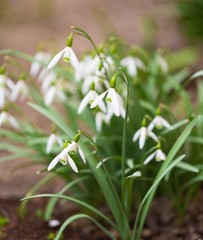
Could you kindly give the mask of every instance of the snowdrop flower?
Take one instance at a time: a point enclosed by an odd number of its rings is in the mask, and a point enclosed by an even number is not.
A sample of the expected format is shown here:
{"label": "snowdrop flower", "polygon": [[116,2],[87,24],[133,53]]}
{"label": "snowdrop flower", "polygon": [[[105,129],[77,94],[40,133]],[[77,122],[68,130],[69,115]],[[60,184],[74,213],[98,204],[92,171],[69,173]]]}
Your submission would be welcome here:
{"label": "snowdrop flower", "polygon": [[121,114],[123,110],[123,100],[120,95],[116,92],[115,88],[116,82],[116,75],[114,75],[111,80],[110,84],[110,88],[105,91],[105,92],[98,96],[95,100],[91,105],[90,108],[94,108],[95,107],[101,102],[105,95],[107,95],[106,98],[107,104],[108,102],[110,107],[111,106],[114,113],[118,118]]}
{"label": "snowdrop flower", "polygon": [[[93,83],[91,88],[92,88],[88,93],[83,99],[80,104],[78,110],[78,114],[82,113],[82,112],[88,104],[92,104],[97,97],[99,96],[95,90],[94,89],[94,83]],[[106,107],[102,99],[98,104],[99,108],[104,112],[106,111]]]}
{"label": "snowdrop flower", "polygon": [[3,108],[7,100],[11,101],[11,96],[10,91],[12,91],[14,89],[15,85],[10,78],[8,78],[5,74],[5,68],[3,67],[1,68],[0,69],[0,108]]}
{"label": "snowdrop flower", "polygon": [[49,54],[42,51],[40,51],[35,54],[34,59],[31,65],[30,70],[30,74],[32,77],[36,77],[39,73],[42,67],[42,63],[47,64],[50,59],[50,55]]}
{"label": "snowdrop flower", "polygon": [[97,56],[93,58],[92,57],[88,55],[89,56],[85,56],[83,60],[79,62],[80,67],[80,72],[76,71],[75,74],[75,80],[78,82],[87,78],[91,76],[97,72],[99,68],[100,60],[98,56]]}
{"label": "snowdrop flower", "polygon": [[123,58],[120,63],[122,67],[125,67],[126,68],[128,72],[131,77],[135,77],[137,74],[137,69],[139,68],[144,70],[145,68],[145,66],[141,60],[137,58],[130,56],[126,56],[128,57]]}
{"label": "snowdrop flower", "polygon": [[86,163],[85,155],[80,147],[79,147],[77,142],[73,141],[72,141],[68,143],[66,142],[64,143],[64,147],[65,147],[51,162],[48,167],[48,171],[52,170],[58,163],[59,162],[61,162],[65,166],[68,162],[72,169],[72,170],[78,173],[78,169],[76,165],[70,155],[73,154],[74,154],[78,151],[84,163]]}
{"label": "snowdrop flower", "polygon": [[62,50],[54,56],[54,57],[49,64],[47,68],[48,70],[55,66],[62,57],[65,62],[70,62],[70,63],[76,71],[80,73],[80,65],[78,60],[73,50],[72,49],[72,42],[73,40],[72,35],[70,35],[67,40],[67,46]]}
{"label": "snowdrop flower", "polygon": [[7,124],[7,123],[9,124],[16,129],[19,129],[19,125],[16,119],[10,114],[5,110],[3,110],[0,114],[0,126],[4,125],[2,124]]}
{"label": "snowdrop flower", "polygon": [[147,137],[151,137],[153,140],[157,142],[158,141],[158,137],[150,130],[146,127],[146,119],[144,118],[142,123],[142,127],[137,131],[135,133],[132,140],[135,141],[137,141],[138,137],[139,139],[139,148],[142,149],[144,147],[145,141]]}
{"label": "snowdrop flower", "polygon": [[110,122],[110,118],[104,113],[100,111],[99,110],[96,114],[95,118],[95,122],[96,128],[98,132],[101,132],[102,128],[102,123],[104,122],[108,125]]}
{"label": "snowdrop flower", "polygon": [[147,157],[144,161],[144,165],[148,164],[154,157],[156,161],[164,161],[166,159],[166,155],[165,154],[162,150],[158,148],[159,149],[157,149]]}
{"label": "snowdrop flower", "polygon": [[61,147],[63,146],[63,142],[61,138],[55,133],[51,133],[51,134],[48,139],[46,149],[46,153],[48,154],[50,153],[52,148],[55,143],[56,143]]}
{"label": "snowdrop flower", "polygon": [[91,104],[90,108],[93,108],[100,104],[105,95],[107,95],[106,97],[106,101],[110,103],[111,103],[111,105],[115,115],[118,117],[122,114],[121,113],[123,106],[123,101],[120,95],[116,92],[115,88],[109,88],[109,89],[97,97],[93,103]]}
{"label": "snowdrop flower", "polygon": [[11,93],[11,100],[14,101],[20,96],[21,101],[22,100],[27,96],[28,92],[28,88],[26,82],[25,84],[25,80],[23,76],[16,84]]}
{"label": "snowdrop flower", "polygon": [[158,62],[161,69],[163,73],[167,73],[169,69],[167,61],[163,58],[163,56],[159,54],[158,57]]}
{"label": "snowdrop flower", "polygon": [[54,101],[56,97],[60,99],[60,100],[64,102],[67,99],[65,94],[61,88],[58,84],[54,84],[50,86],[44,93],[44,97],[45,105],[49,105]]}
{"label": "snowdrop flower", "polygon": [[56,72],[50,71],[49,73],[48,71],[44,78],[42,82],[41,89],[42,92],[44,92],[54,83],[59,82],[55,80],[57,79],[57,77],[55,73]]}
{"label": "snowdrop flower", "polygon": [[164,118],[159,115],[157,115],[152,121],[149,125],[148,127],[148,131],[149,130],[151,131],[155,126],[157,129],[161,129],[165,127],[166,128],[170,129],[171,127],[171,126]]}

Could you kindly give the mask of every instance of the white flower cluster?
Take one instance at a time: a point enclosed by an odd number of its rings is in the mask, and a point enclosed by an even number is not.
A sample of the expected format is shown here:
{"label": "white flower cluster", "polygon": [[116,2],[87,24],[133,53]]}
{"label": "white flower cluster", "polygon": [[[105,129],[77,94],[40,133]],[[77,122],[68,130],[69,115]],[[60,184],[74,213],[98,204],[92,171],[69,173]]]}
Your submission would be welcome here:
{"label": "white flower cluster", "polygon": [[25,81],[25,77],[20,77],[20,79],[15,84],[5,73],[5,69],[3,66],[0,71],[0,111],[1,109],[0,116],[0,127],[4,124],[8,124],[13,127],[17,129],[19,129],[19,124],[17,120],[9,113],[8,114],[9,105],[18,99],[22,100],[26,97],[28,93],[28,89],[27,85]]}

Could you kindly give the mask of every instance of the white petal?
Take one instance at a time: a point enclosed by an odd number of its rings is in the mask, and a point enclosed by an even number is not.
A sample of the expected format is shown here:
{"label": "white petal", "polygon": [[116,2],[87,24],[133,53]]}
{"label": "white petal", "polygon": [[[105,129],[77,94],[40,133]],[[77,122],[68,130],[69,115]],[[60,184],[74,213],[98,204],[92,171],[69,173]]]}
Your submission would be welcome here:
{"label": "white petal", "polygon": [[8,119],[8,115],[7,112],[3,111],[2,113],[1,111],[0,118],[0,126],[5,123]]}
{"label": "white petal", "polygon": [[148,128],[149,131],[152,131],[155,125],[153,120],[149,125]]}
{"label": "white petal", "polygon": [[144,162],[144,165],[148,164],[155,156],[156,155],[156,151],[154,152],[147,157]]}
{"label": "white petal", "polygon": [[102,113],[100,112],[98,112],[95,117],[95,122],[96,128],[98,132],[101,132],[102,126],[102,120],[103,122]]}
{"label": "white petal", "polygon": [[9,114],[8,116],[8,120],[11,125],[12,126],[17,129],[19,129],[19,125],[17,121],[14,117]]}
{"label": "white petal", "polygon": [[0,87],[0,108],[3,108],[5,104],[5,100],[6,96],[5,94],[6,94],[5,88],[4,87]]}
{"label": "white petal", "polygon": [[45,97],[45,105],[49,105],[53,102],[54,98],[54,97],[56,94],[56,87],[55,86],[51,86],[46,92]]}
{"label": "white petal", "polygon": [[117,117],[119,117],[121,113],[121,108],[119,98],[117,93],[114,89],[112,102],[114,113]]}
{"label": "white petal", "polygon": [[147,132],[147,131],[146,127],[142,127],[140,131],[139,147],[141,150],[143,148],[145,143]]}
{"label": "white petal", "polygon": [[151,137],[153,140],[157,142],[158,141],[158,137],[151,131],[148,130],[147,133],[147,135]]}
{"label": "white petal", "polygon": [[84,97],[79,106],[78,110],[78,114],[82,113],[85,108],[88,104],[90,100],[91,95],[91,91],[89,91],[89,93]]}
{"label": "white petal", "polygon": [[56,140],[59,146],[62,147],[63,146],[63,142],[61,138],[57,136]]}
{"label": "white petal", "polygon": [[77,73],[78,72],[80,75],[80,65],[78,59],[75,54],[73,50],[72,49],[71,47],[70,49],[70,62],[73,67]]}
{"label": "white petal", "polygon": [[49,138],[48,139],[47,143],[46,152],[48,155],[50,153],[52,148],[56,141],[56,134],[51,134]]}
{"label": "white petal", "polygon": [[66,48],[64,48],[64,49],[60,51],[60,52],[56,54],[50,62],[47,68],[48,70],[55,66],[58,62],[66,50]]}
{"label": "white petal", "polygon": [[171,127],[171,126],[163,117],[162,119],[162,123],[164,127],[170,129]]}
{"label": "white petal", "polygon": [[68,155],[68,159],[67,159],[69,164],[73,170],[74,171],[77,173],[78,173],[78,169],[72,158]]}
{"label": "white petal", "polygon": [[67,147],[60,152],[62,153],[60,153],[53,159],[49,165],[47,170],[49,171],[54,168],[59,161],[59,160],[65,156],[67,156],[65,155],[69,152],[70,148],[70,145],[67,146],[69,147]]}
{"label": "white petal", "polygon": [[106,94],[109,90],[106,91],[97,97],[93,103],[91,104],[90,108],[93,108],[97,106],[100,101],[102,101],[102,100]]}
{"label": "white petal", "polygon": [[86,163],[86,160],[85,155],[81,148],[78,146],[78,151],[84,163]]}
{"label": "white petal", "polygon": [[138,130],[137,130],[133,136],[132,141],[134,141],[134,142],[139,138],[141,131],[141,129],[140,129]]}
{"label": "white petal", "polygon": [[163,151],[160,149],[159,148],[156,152],[156,158],[155,156],[156,161],[164,161],[166,158],[165,152],[164,154]]}

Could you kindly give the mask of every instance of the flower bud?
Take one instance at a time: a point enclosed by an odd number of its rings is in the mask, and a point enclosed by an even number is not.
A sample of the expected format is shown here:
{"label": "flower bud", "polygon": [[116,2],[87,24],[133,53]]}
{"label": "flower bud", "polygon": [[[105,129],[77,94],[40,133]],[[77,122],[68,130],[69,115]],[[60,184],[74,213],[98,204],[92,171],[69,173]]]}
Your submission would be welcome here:
{"label": "flower bud", "polygon": [[69,47],[72,47],[73,39],[72,34],[70,34],[67,39],[66,45]]}
{"label": "flower bud", "polygon": [[116,78],[117,74],[116,74],[111,78],[110,82],[110,86],[111,88],[115,88],[116,84]]}
{"label": "flower bud", "polygon": [[0,67],[0,74],[5,74],[5,66],[4,65]]}

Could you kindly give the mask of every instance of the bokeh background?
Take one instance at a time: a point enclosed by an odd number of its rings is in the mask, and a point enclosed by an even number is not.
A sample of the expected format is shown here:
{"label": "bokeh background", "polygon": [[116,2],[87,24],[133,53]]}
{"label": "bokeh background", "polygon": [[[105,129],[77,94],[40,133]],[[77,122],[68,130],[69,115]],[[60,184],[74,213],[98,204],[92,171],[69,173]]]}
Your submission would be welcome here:
{"label": "bokeh background", "polygon": [[[158,46],[168,47],[175,50],[187,44],[180,22],[180,13],[174,0],[106,0],[94,1],[96,0],[36,0],[32,1],[18,0],[0,0],[0,49],[12,48],[34,54],[37,43],[42,42],[46,43],[50,42],[54,42],[58,44],[59,48],[63,48],[67,36],[70,32],[70,26],[74,25],[84,29],[92,36],[96,43],[100,43],[105,38],[110,35],[119,35],[131,44],[154,44]],[[82,51],[89,45],[85,40],[78,37],[74,44],[76,47],[77,51]]]}

